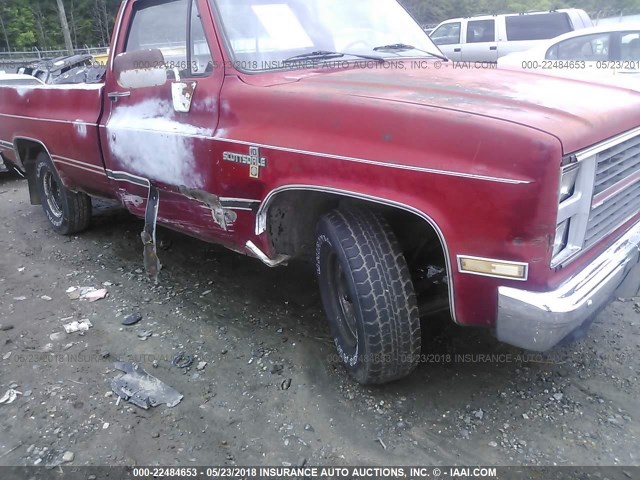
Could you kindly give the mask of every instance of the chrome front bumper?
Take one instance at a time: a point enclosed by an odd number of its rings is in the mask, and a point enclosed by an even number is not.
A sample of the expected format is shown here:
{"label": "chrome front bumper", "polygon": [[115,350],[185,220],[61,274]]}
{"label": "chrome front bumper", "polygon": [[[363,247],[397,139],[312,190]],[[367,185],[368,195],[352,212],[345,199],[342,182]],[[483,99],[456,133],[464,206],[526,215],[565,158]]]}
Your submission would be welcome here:
{"label": "chrome front bumper", "polygon": [[626,234],[588,266],[554,291],[544,292],[533,292],[507,287],[500,287],[498,293],[499,298],[498,305],[497,336],[500,341],[534,351],[546,351],[583,326],[588,326],[598,312],[607,305],[616,297],[630,297],[638,295],[640,288],[640,222],[631,228]]}

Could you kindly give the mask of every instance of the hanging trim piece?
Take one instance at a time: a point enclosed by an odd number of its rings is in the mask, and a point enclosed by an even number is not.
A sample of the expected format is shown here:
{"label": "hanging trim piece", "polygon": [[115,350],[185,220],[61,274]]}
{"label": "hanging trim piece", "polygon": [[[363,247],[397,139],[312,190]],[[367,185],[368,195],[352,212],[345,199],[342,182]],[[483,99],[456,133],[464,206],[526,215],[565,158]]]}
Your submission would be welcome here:
{"label": "hanging trim piece", "polygon": [[162,266],[157,255],[156,246],[156,227],[158,214],[159,196],[159,192],[156,187],[149,185],[149,193],[145,215],[145,225],[141,234],[141,238],[144,246],[143,252],[145,269],[148,276],[152,280],[157,284],[160,271]]}

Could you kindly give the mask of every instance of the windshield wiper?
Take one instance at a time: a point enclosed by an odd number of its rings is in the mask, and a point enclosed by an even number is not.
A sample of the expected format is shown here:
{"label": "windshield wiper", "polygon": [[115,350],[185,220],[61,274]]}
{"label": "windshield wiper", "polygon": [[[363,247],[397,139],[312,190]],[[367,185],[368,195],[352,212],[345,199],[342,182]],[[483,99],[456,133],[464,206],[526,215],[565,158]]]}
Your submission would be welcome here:
{"label": "windshield wiper", "polygon": [[420,49],[414,46],[406,44],[400,43],[396,43],[398,44],[393,44],[380,46],[373,48],[373,51],[393,51],[416,50],[422,52],[440,59],[444,61],[449,61],[449,59],[443,55],[436,53]]}
{"label": "windshield wiper", "polygon": [[378,56],[360,54],[345,52],[338,52],[326,50],[318,50],[316,51],[310,52],[294,56],[286,59],[282,61],[283,64],[292,63],[303,60],[317,60],[341,58],[345,56],[352,56],[360,58],[367,59],[384,63],[385,59]]}

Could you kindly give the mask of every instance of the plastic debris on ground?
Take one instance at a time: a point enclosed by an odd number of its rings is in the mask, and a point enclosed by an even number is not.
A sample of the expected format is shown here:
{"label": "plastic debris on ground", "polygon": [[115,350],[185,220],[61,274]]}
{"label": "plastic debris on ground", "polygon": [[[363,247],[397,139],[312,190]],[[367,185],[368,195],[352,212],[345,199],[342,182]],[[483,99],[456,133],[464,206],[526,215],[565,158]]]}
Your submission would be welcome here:
{"label": "plastic debris on ground", "polygon": [[81,299],[87,300],[90,302],[94,302],[105,298],[108,294],[107,289],[97,289],[93,287],[71,287],[66,290],[66,292],[70,299],[74,300]]}
{"label": "plastic debris on ground", "polygon": [[64,325],[65,332],[68,334],[71,333],[88,331],[93,325],[89,320],[85,319],[80,321],[81,322],[75,321]]}
{"label": "plastic debris on ground", "polygon": [[138,365],[126,362],[115,362],[113,367],[125,373],[112,380],[111,385],[112,389],[119,397],[144,409],[164,404],[171,408],[179,404],[184,396],[174,389],[148,373]]}
{"label": "plastic debris on ground", "polygon": [[196,368],[196,369],[200,371],[205,369],[206,365],[207,367],[208,362],[204,361],[200,361],[202,362],[199,362]]}
{"label": "plastic debris on ground", "polygon": [[12,388],[11,387],[0,399],[0,404],[11,404],[17,399],[18,395],[22,395],[22,392],[16,390]]}
{"label": "plastic debris on ground", "polygon": [[142,315],[138,313],[133,314],[129,315],[122,320],[121,324],[126,326],[130,326],[135,324],[142,320]]}

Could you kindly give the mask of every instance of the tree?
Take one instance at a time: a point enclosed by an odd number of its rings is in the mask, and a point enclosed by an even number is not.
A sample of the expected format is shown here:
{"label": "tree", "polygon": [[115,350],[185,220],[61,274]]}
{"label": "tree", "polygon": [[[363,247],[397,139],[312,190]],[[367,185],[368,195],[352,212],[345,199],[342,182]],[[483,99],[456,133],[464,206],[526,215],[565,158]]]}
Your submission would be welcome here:
{"label": "tree", "polygon": [[[120,0],[0,0],[0,46],[9,49],[28,49],[35,47],[42,49],[55,49],[64,48],[68,50],[86,45],[97,46],[106,46],[109,42]],[[567,7],[584,8],[594,19],[599,18],[640,13],[640,0],[399,0],[414,16],[422,24],[436,24],[449,18],[487,13],[492,14]]]}
{"label": "tree", "polygon": [[3,12],[4,11],[0,10],[0,27],[2,30],[3,35],[7,50],[11,50],[11,45],[9,39],[8,33],[5,27],[3,16]]}
{"label": "tree", "polygon": [[74,54],[74,50],[67,19],[64,5],[63,0],[57,0],[57,5],[60,18],[60,21],[65,43],[66,48],[70,56]]}

